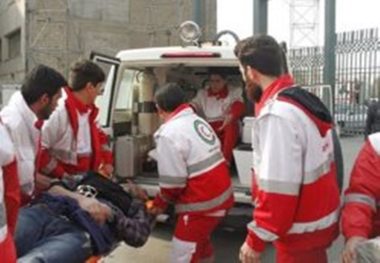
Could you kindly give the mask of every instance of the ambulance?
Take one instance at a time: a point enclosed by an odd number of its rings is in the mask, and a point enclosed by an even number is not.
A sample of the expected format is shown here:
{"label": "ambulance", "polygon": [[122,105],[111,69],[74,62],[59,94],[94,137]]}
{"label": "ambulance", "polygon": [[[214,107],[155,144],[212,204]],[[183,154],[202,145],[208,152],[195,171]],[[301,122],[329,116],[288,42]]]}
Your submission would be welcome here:
{"label": "ambulance", "polygon": [[[237,89],[245,89],[238,67],[238,61],[233,51],[235,45],[222,45],[218,38],[225,34],[229,34],[237,40],[237,36],[232,31],[223,31],[210,43],[200,43],[198,40],[200,36],[200,29],[194,22],[186,21],[180,27],[179,32],[184,44],[179,46],[121,50],[114,58],[96,53],[91,53],[91,59],[108,71],[103,94],[97,98],[96,104],[100,109],[99,122],[111,138],[115,159],[115,175],[121,181],[128,179],[132,180],[142,187],[152,198],[159,191],[157,165],[152,154],[155,147],[153,137],[160,124],[160,120],[156,111],[154,100],[154,92],[162,85],[169,82],[179,83],[186,93],[190,101],[200,89],[204,88],[208,83],[208,72],[213,68],[222,68],[226,72],[229,85]],[[233,153],[235,164],[231,170],[235,201],[238,204],[251,206],[252,202],[250,191],[251,181],[252,154],[251,139],[251,125],[254,119],[252,115],[252,106],[246,98],[246,115],[241,121],[241,138]]]}

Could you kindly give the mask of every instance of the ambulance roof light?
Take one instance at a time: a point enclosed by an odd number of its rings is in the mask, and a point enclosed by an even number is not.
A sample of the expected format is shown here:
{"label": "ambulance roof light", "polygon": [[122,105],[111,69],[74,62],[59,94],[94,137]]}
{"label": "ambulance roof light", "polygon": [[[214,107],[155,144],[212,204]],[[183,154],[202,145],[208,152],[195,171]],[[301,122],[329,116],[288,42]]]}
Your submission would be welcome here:
{"label": "ambulance roof light", "polygon": [[180,38],[186,43],[193,43],[197,44],[199,39],[201,36],[201,32],[200,28],[195,22],[191,21],[185,21],[180,25],[179,30]]}

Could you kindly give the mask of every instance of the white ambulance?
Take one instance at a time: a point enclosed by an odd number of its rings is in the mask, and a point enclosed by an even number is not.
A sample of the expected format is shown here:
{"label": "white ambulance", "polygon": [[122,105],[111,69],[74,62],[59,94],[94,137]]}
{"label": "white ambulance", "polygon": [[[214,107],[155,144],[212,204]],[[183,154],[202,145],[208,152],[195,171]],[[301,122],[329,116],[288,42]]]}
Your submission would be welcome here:
{"label": "white ambulance", "polygon": [[[199,36],[199,28],[193,22],[186,22],[180,28],[181,39],[190,44],[177,47],[165,47],[124,50],[119,52],[115,58],[93,53],[91,58],[109,72],[108,74],[103,95],[99,97],[96,103],[100,110],[100,123],[111,137],[115,155],[116,176],[120,179],[131,179],[141,186],[153,197],[159,191],[157,167],[153,159],[149,154],[154,147],[153,135],[160,124],[153,99],[155,90],[167,82],[177,82],[184,88],[190,100],[198,90],[204,88],[207,83],[209,70],[216,67],[221,68],[227,73],[227,78],[230,85],[243,91],[244,85],[238,67],[238,61],[233,51],[235,45],[227,46],[215,44],[200,44],[196,41]],[[251,124],[254,118],[249,116],[253,108],[246,99],[247,116],[241,120],[241,140],[234,150],[234,158],[236,169],[231,170],[235,200],[239,204],[248,204],[250,208],[252,203],[250,191],[251,180],[251,168],[253,160],[251,144]],[[332,109],[331,86],[319,85],[308,89],[321,98],[330,109]],[[339,157],[341,159],[340,147],[337,147]],[[222,31],[219,36],[228,31]],[[343,174],[339,175],[341,182]],[[340,165],[340,171],[344,168]]]}
{"label": "white ambulance", "polygon": [[[188,44],[181,47],[170,47],[135,49],[120,51],[115,58],[105,56],[95,53],[91,55],[92,59],[109,72],[105,85],[103,95],[98,98],[96,103],[100,110],[99,122],[112,138],[115,156],[115,174],[120,179],[131,179],[144,188],[150,196],[154,196],[159,189],[157,168],[156,164],[149,154],[154,147],[153,135],[160,124],[153,99],[155,90],[165,83],[170,82],[177,82],[184,88],[189,99],[195,96],[197,91],[207,85],[209,68],[220,67],[228,74],[227,79],[232,86],[243,91],[244,86],[238,68],[238,62],[233,52],[234,45],[228,46],[198,43],[199,29],[194,23],[188,22],[181,26],[182,39]],[[252,150],[250,146],[250,133],[249,124],[251,118],[245,119],[246,127],[244,134],[244,144],[240,144],[234,151],[236,166],[238,171],[233,171],[234,194],[236,202],[241,203],[251,204],[250,187],[250,169],[252,161]],[[247,105],[247,112],[251,106]]]}

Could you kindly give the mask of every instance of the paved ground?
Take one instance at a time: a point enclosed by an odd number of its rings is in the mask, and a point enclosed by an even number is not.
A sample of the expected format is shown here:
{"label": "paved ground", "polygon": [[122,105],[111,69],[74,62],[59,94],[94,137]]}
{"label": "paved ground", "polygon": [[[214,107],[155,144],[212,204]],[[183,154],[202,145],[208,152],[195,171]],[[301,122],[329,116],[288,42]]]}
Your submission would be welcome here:
{"label": "paved ground", "polygon": [[[170,248],[170,241],[172,230],[172,226],[160,224],[156,227],[154,232],[145,246],[138,249],[132,248],[122,245],[109,256],[105,260],[106,263],[117,263],[121,262],[138,263],[154,262],[155,263],[164,263],[168,262],[168,255]],[[238,254],[239,248],[245,237],[245,223],[250,219],[245,217],[235,217],[227,220],[217,231],[213,237],[216,253],[216,262],[238,262]],[[341,139],[345,164],[345,177],[344,184],[346,187],[349,180],[349,174],[354,160],[363,142],[363,137],[346,137]],[[339,238],[329,250],[329,262],[339,262],[339,254],[342,248],[342,238]],[[274,262],[274,249],[270,246],[266,251],[262,259],[262,263],[269,263]]]}

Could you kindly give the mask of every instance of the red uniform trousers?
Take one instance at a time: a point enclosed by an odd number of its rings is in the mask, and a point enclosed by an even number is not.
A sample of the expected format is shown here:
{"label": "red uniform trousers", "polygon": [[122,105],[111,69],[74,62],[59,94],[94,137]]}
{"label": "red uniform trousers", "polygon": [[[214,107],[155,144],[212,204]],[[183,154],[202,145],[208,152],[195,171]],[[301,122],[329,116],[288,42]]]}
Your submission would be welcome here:
{"label": "red uniform trousers", "polygon": [[326,250],[327,249],[324,248],[320,249],[316,249],[305,251],[295,251],[297,252],[281,251],[277,250],[276,261],[278,263],[327,263],[327,255]]}
{"label": "red uniform trousers", "polygon": [[211,242],[211,234],[220,222],[223,217],[221,216],[199,215],[193,215],[185,214],[178,217],[173,240],[173,248],[171,256],[171,262],[182,263],[195,263],[200,261],[200,260],[209,258],[213,256],[213,248]]}
{"label": "red uniform trousers", "polygon": [[217,121],[215,122],[211,122],[209,123],[217,135],[221,142],[222,151],[225,158],[229,165],[231,163],[233,154],[233,150],[237,143],[239,136],[239,124],[237,121],[233,121],[229,124],[221,131],[217,130],[223,125],[223,121]]}

